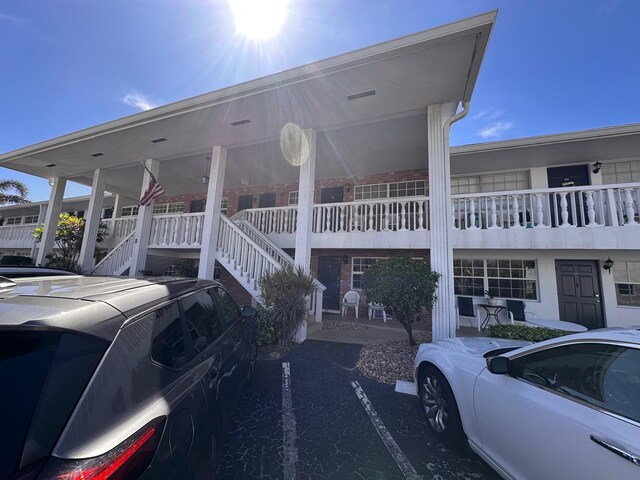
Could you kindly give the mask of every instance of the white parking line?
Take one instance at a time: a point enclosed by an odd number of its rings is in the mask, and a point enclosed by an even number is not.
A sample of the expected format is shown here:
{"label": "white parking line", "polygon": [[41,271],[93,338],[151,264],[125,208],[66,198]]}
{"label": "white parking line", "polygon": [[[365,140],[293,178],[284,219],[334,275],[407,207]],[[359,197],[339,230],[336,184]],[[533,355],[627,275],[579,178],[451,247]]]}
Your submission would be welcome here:
{"label": "white parking line", "polygon": [[298,459],[298,452],[296,444],[297,435],[296,432],[296,420],[293,410],[290,377],[290,364],[287,362],[282,362],[283,373],[282,378],[282,413],[283,435],[283,460],[284,480],[290,480],[295,479],[297,475],[296,466]]}
{"label": "white parking line", "polygon": [[408,459],[403,453],[384,425],[362,388],[357,381],[353,381],[351,384],[364,407],[380,437],[402,472],[404,476],[407,480],[418,480],[423,478],[414,470]]}

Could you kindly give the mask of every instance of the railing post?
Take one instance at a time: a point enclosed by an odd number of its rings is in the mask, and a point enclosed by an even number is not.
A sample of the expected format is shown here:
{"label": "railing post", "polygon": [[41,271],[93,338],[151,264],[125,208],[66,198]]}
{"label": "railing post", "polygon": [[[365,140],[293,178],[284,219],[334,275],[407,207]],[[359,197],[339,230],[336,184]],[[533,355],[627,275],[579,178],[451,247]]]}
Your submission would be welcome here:
{"label": "railing post", "polygon": [[488,228],[491,229],[496,229],[500,228],[497,224],[497,216],[498,218],[497,212],[496,197],[492,196],[490,199],[490,224]]}
{"label": "railing post", "polygon": [[593,191],[585,191],[584,194],[586,199],[588,224],[586,225],[589,227],[595,227],[600,226],[596,221],[596,214],[594,206],[595,204],[593,196]]}
{"label": "railing post", "polygon": [[568,209],[568,203],[566,197],[568,192],[559,192],[560,200],[560,206],[561,210],[560,213],[561,219],[561,223],[558,227],[564,227],[564,228],[572,226],[568,221],[569,214]]}
{"label": "railing post", "polygon": [[635,219],[635,212],[632,194],[633,188],[625,188],[624,191],[625,195],[624,196],[624,201],[625,209],[626,221],[624,225],[627,226],[638,225]]}
{"label": "railing post", "polygon": [[471,197],[469,200],[469,218],[468,222],[467,229],[475,229],[477,228],[476,223],[476,209],[475,198]]}
{"label": "railing post", "polygon": [[322,323],[322,316],[323,294],[323,290],[319,288],[316,288],[315,312],[315,321],[320,323],[321,321]]}
{"label": "railing post", "polygon": [[620,224],[617,207],[616,208],[615,192],[613,188],[607,188],[606,192],[607,198],[608,210],[610,221],[610,226],[619,226]]}

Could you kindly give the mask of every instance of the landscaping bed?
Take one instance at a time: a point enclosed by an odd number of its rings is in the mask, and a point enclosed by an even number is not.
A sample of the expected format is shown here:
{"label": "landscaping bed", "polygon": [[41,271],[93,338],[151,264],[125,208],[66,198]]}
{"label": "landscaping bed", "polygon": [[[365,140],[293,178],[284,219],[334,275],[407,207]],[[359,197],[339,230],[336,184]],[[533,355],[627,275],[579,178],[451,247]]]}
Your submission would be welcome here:
{"label": "landscaping bed", "polygon": [[414,332],[414,337],[417,343],[414,347],[410,346],[407,340],[388,342],[379,344],[367,345],[362,348],[357,365],[360,372],[365,376],[374,380],[385,383],[394,385],[397,380],[413,381],[413,365],[419,344],[431,342],[431,332]]}
{"label": "landscaping bed", "polygon": [[326,321],[322,323],[322,330],[361,330],[368,329],[369,326],[361,324],[351,322],[335,321]]}

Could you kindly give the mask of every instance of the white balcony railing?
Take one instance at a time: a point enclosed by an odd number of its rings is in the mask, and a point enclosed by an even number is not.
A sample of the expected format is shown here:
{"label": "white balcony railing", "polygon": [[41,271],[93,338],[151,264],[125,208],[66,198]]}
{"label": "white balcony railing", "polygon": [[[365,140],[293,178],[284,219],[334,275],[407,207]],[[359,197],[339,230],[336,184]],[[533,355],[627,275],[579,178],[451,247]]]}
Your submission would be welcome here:
{"label": "white balcony railing", "polygon": [[194,213],[190,214],[164,215],[153,215],[149,246],[154,247],[198,247],[202,245],[202,240],[204,217],[204,213]]}
{"label": "white balcony railing", "polygon": [[34,237],[32,233],[38,225],[36,224],[31,224],[27,225],[16,225],[4,226],[0,227],[0,242],[10,241],[12,242],[19,241],[32,242],[34,241]]}

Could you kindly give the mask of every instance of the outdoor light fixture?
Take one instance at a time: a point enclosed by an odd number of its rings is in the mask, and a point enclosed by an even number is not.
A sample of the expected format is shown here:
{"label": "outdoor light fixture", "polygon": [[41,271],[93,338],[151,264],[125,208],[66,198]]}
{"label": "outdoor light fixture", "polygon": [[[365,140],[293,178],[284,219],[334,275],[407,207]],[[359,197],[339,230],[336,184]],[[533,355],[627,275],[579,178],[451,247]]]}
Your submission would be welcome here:
{"label": "outdoor light fixture", "polygon": [[609,272],[609,274],[611,274],[611,270],[614,264],[614,262],[610,257],[605,260],[603,265],[603,269]]}
{"label": "outdoor light fixture", "polygon": [[343,255],[342,259],[344,264],[348,264],[349,260],[349,257],[347,255]]}
{"label": "outdoor light fixture", "polygon": [[593,165],[593,171],[592,169],[593,174],[597,174],[600,172],[602,164],[598,161],[596,161]]}
{"label": "outdoor light fixture", "polygon": [[348,182],[345,186],[346,191],[349,192],[351,191],[351,184],[349,183]]}
{"label": "outdoor light fixture", "polygon": [[204,174],[201,178],[201,180],[203,184],[207,184],[209,181],[209,176],[205,175]]}

